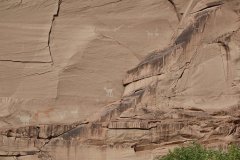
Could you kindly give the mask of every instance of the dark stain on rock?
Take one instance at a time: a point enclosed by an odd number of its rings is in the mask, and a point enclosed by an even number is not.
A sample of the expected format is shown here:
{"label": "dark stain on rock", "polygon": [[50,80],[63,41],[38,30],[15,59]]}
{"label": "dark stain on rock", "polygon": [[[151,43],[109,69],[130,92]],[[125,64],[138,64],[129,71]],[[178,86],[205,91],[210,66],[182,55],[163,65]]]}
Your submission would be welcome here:
{"label": "dark stain on rock", "polygon": [[142,62],[137,65],[140,66],[147,63],[151,62],[157,59],[161,58],[166,55],[172,52],[173,50],[173,46],[171,46],[161,51],[158,51],[158,50],[151,53],[150,55],[146,56],[146,57]]}
{"label": "dark stain on rock", "polygon": [[177,38],[175,41],[176,46],[177,45],[190,42],[191,39],[194,33],[195,29],[192,24],[191,26],[187,27]]}
{"label": "dark stain on rock", "polygon": [[194,35],[204,28],[209,13],[208,12],[206,13],[200,13],[195,16],[195,23],[192,24],[188,27],[179,35],[175,41],[175,44],[178,45],[183,45],[181,46],[188,44],[191,40]]}
{"label": "dark stain on rock", "polygon": [[112,118],[120,116],[121,113],[130,108],[133,106],[133,99],[131,98],[124,98],[119,104],[115,106],[111,109],[107,111],[107,112],[102,115],[99,121],[102,122],[110,121]]}
{"label": "dark stain on rock", "polygon": [[[174,49],[175,48],[171,46],[161,51],[155,51],[153,52],[145,58],[142,62],[138,64],[138,66],[128,71],[127,70],[127,74],[134,74],[134,76],[138,77],[141,73],[141,71],[147,68],[150,68],[151,72],[153,70],[157,70],[156,73],[156,74],[161,72],[162,67],[163,69],[164,63],[164,56],[165,56],[171,53]],[[126,85],[129,83],[125,84]]]}
{"label": "dark stain on rock", "polygon": [[216,2],[211,2],[206,4],[208,8],[209,7],[218,6],[224,4],[222,1],[214,1]]}
{"label": "dark stain on rock", "polygon": [[63,139],[67,140],[71,140],[73,138],[80,137],[84,137],[86,135],[87,131],[87,126],[85,125],[81,126],[80,126],[74,129],[73,129],[66,133],[62,135]]}

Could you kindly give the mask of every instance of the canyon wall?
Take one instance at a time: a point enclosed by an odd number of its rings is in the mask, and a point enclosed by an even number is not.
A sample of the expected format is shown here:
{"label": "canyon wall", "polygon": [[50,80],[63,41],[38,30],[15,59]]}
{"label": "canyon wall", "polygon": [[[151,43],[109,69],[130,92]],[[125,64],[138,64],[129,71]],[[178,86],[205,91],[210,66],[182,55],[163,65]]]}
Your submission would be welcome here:
{"label": "canyon wall", "polygon": [[7,160],[40,160],[54,159],[59,160],[96,160],[152,160],[156,156],[166,154],[169,149],[196,141],[210,148],[223,148],[232,143],[239,143],[240,129],[239,123],[240,91],[240,32],[239,28],[240,4],[237,0],[120,0],[113,1],[107,0],[37,0],[1,0],[0,5],[0,52],[0,159]]}

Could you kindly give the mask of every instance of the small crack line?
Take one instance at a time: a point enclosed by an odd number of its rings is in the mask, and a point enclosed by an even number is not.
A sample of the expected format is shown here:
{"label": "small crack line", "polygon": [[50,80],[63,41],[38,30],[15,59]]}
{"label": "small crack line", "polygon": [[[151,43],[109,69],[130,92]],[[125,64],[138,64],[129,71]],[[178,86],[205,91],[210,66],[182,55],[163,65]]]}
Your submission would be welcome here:
{"label": "small crack line", "polygon": [[186,69],[188,69],[188,67],[185,67],[180,75],[177,79],[175,83],[175,86],[172,88],[176,88],[180,79],[182,78],[184,74]]}
{"label": "small crack line", "polygon": [[54,63],[51,47],[51,36],[53,28],[53,25],[55,21],[56,17],[60,16],[59,15],[60,9],[62,2],[62,0],[58,0],[57,9],[56,13],[54,14],[53,15],[50,28],[48,35],[48,44],[49,52],[51,60],[52,66]]}
{"label": "small crack line", "polygon": [[15,60],[5,59],[1,59],[0,62],[7,62],[20,63],[53,63],[51,61],[47,62],[48,61],[25,61]]}
{"label": "small crack line", "polygon": [[175,4],[173,0],[168,0],[168,1],[173,7],[179,22],[180,22],[181,18],[180,19],[180,15]]}
{"label": "small crack line", "polygon": [[219,2],[219,3],[208,6],[201,9],[197,11],[189,13],[192,14],[194,14],[200,12],[201,12],[208,9],[214,9],[214,8],[222,6],[224,3],[223,2]]}
{"label": "small crack line", "polygon": [[35,73],[22,76],[24,77],[33,76],[38,75],[42,75],[52,72],[52,70],[48,70],[50,71],[40,72],[42,73]]}
{"label": "small crack line", "polygon": [[97,8],[105,6],[112,4],[118,3],[124,0],[118,0],[116,1],[110,2],[100,5],[93,6],[89,6],[83,7],[85,8],[80,11],[85,11],[91,9]]}
{"label": "small crack line", "polygon": [[16,52],[7,53],[1,54],[1,58],[2,57],[6,55],[13,54],[23,54],[30,53],[43,51],[43,50],[48,48],[48,46],[46,46],[44,47],[39,49],[26,51]]}
{"label": "small crack line", "polygon": [[112,37],[107,36],[99,33],[101,36],[111,40],[115,42],[119,45],[125,48],[130,51],[131,54],[132,52],[133,56],[135,56],[140,62],[141,58],[128,47],[123,44],[117,40],[112,38]]}

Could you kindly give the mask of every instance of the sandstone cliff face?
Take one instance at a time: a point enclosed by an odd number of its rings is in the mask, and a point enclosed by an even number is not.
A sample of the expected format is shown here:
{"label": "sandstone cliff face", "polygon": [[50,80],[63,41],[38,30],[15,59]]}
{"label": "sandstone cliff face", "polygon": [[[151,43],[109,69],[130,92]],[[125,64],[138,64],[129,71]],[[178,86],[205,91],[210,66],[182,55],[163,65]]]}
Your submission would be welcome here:
{"label": "sandstone cliff face", "polygon": [[122,160],[141,160],[152,159],[157,155],[165,154],[169,149],[193,141],[197,141],[209,147],[223,148],[232,143],[238,143],[240,134],[239,120],[240,68],[240,34],[239,25],[240,3],[236,0],[190,0],[186,1],[174,0],[118,0],[114,1],[106,0],[77,1],[63,0],[28,0],[14,1],[2,0],[0,4],[0,32],[2,36],[0,46],[0,109],[0,159],[17,159],[21,160],[34,159],[51,159],[64,160],[68,159],[105,160],[117,159]]}

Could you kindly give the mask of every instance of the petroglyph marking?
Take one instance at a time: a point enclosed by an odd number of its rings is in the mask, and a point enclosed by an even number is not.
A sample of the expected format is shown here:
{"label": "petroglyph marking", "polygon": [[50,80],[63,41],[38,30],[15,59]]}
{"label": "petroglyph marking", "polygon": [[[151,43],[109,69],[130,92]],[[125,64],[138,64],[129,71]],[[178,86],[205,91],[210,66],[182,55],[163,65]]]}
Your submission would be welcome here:
{"label": "petroglyph marking", "polygon": [[31,116],[29,115],[21,115],[23,116],[19,115],[17,116],[24,125],[29,125],[31,118]]}
{"label": "petroglyph marking", "polygon": [[104,89],[106,92],[106,96],[109,97],[113,97],[113,89],[104,87]]}

